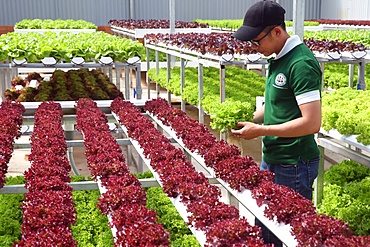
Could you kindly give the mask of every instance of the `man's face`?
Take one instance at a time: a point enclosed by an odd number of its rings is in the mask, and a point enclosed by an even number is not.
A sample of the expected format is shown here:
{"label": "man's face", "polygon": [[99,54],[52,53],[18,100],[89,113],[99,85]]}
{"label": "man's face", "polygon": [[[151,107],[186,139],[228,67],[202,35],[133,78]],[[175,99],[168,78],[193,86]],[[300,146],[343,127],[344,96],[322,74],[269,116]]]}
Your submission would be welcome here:
{"label": "man's face", "polygon": [[266,56],[270,56],[273,52],[271,50],[272,45],[273,47],[271,33],[277,27],[275,26],[268,29],[266,28],[255,38],[250,41],[249,42],[253,50],[255,50],[260,53]]}

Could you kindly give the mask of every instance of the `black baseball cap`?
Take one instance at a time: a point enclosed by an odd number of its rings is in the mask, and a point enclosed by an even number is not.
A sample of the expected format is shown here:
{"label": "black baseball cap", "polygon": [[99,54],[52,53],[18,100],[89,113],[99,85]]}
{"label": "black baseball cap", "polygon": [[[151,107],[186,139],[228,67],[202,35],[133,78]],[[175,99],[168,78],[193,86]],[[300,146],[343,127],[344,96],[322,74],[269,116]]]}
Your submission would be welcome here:
{"label": "black baseball cap", "polygon": [[244,41],[249,41],[256,37],[260,33],[268,26],[275,25],[279,25],[283,23],[284,19],[285,9],[277,3],[273,1],[267,1],[263,0],[265,1],[260,1],[252,5],[247,11],[244,18],[243,25],[231,36],[237,39]]}

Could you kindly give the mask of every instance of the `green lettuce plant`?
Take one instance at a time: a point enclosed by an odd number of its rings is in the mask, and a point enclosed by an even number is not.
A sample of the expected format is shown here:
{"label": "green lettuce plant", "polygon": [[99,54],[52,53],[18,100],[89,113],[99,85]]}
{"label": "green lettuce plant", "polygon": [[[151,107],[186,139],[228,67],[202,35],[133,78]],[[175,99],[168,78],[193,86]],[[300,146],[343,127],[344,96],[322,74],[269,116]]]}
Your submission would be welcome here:
{"label": "green lettuce plant", "polygon": [[81,20],[65,19],[67,20],[58,19],[54,20],[50,19],[23,19],[15,24],[14,27],[16,29],[97,29],[97,26],[91,22],[85,21],[86,20]]}
{"label": "green lettuce plant", "polygon": [[13,32],[0,36],[0,61],[11,60],[15,59],[20,60],[25,59],[30,63],[37,63],[46,57],[53,57],[58,61],[70,62],[73,57],[81,57],[88,61],[97,61],[104,57],[110,56],[116,62],[124,62],[133,57],[137,56],[141,58],[145,58],[145,49],[142,43],[133,40],[111,35],[105,32],[83,33],[73,34],[75,33],[62,32],[58,34],[53,32],[37,33],[27,33],[25,34]]}

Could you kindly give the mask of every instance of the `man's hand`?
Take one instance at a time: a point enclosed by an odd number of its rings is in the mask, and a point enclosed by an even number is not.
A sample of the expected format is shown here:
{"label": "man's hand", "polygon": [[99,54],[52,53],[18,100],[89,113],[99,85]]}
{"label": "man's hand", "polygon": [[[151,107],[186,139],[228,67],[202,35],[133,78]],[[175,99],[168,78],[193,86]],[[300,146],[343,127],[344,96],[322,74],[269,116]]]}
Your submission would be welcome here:
{"label": "man's hand", "polygon": [[253,139],[258,137],[261,136],[261,126],[260,125],[249,122],[239,122],[238,121],[237,126],[244,126],[239,130],[231,129],[231,131],[234,135],[247,140]]}

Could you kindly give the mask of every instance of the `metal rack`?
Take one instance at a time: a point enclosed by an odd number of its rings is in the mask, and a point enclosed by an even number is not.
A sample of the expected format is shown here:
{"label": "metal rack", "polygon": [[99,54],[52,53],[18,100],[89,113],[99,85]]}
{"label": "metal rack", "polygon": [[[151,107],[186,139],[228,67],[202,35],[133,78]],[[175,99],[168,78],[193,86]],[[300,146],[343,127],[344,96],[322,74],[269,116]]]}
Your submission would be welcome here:
{"label": "metal rack", "polygon": [[[210,183],[219,185],[226,190],[226,200],[231,204],[236,204],[239,209],[245,209],[258,219],[272,231],[276,234],[279,239],[287,246],[297,246],[296,239],[290,234],[291,226],[284,224],[280,224],[275,221],[271,221],[264,216],[263,207],[258,207],[255,201],[248,190],[240,192],[233,190],[221,179],[215,178],[214,171],[206,166],[203,158],[187,149],[181,140],[177,138],[175,133],[170,127],[166,126],[159,120],[150,114],[146,114],[156,123],[157,128],[168,135],[171,141],[181,146],[189,160],[193,160],[195,164],[199,164],[202,170],[207,172]],[[370,146],[364,146],[356,141],[356,136],[343,136],[334,130],[328,131],[321,130],[318,138],[318,142],[321,148],[326,148],[340,153],[360,163],[370,167],[370,156],[361,152],[370,153]],[[150,165],[150,161],[146,159],[139,145],[135,141],[128,137],[123,139],[116,139],[120,145],[125,145],[130,146],[129,152],[136,151],[139,156],[139,171],[143,171],[142,165],[145,164],[147,168],[153,172],[155,179],[142,179],[140,181],[144,187],[160,186],[161,185],[155,172]],[[60,102],[64,113],[63,122],[63,126],[73,125],[76,120],[73,111],[75,102]],[[33,125],[33,114],[41,102],[23,102],[26,110],[23,116],[24,121],[23,125]],[[117,116],[110,111],[110,105],[112,101],[108,100],[106,101],[96,101],[99,108],[107,114],[109,123],[118,124]],[[95,190],[100,188],[98,182],[89,181],[87,182],[78,182],[70,183],[74,190]],[[5,186],[0,189],[0,193],[4,194],[25,193],[28,191],[21,185]],[[73,153],[73,147],[83,146],[83,140],[74,140],[72,138],[66,142],[69,149]],[[173,203],[185,220],[186,215],[183,205],[176,199],[172,199]],[[16,142],[13,148],[29,148],[31,144],[24,142]],[[200,242],[204,241],[204,233],[191,229]],[[134,100],[133,103],[137,106],[144,106],[145,100]],[[70,159],[70,163],[74,172],[78,175],[78,170],[75,165],[73,160]],[[70,131],[72,136],[74,130],[65,128],[66,132]],[[334,141],[336,140],[342,141],[342,145]]]}
{"label": "metal rack", "polygon": [[[218,56],[210,54],[202,54],[177,47],[171,47],[164,44],[150,44],[146,43],[147,57],[149,56],[149,49],[155,50],[156,54],[156,68],[158,71],[158,52],[162,52],[172,56],[180,58],[180,66],[181,92],[183,92],[185,81],[184,75],[185,65],[185,61],[192,61],[198,64],[198,103],[203,95],[203,66],[212,66],[220,69],[220,94],[222,103],[225,99],[225,73],[226,65],[230,65],[239,66],[245,68],[249,65],[257,65],[262,69],[262,73],[265,74],[266,70],[267,59],[261,56],[254,54],[238,56]],[[327,53],[314,53],[324,73],[324,67],[326,63],[342,63],[349,64],[349,78],[348,83],[349,87],[353,87],[352,83],[354,72],[354,65],[358,64],[358,76],[357,89],[366,89],[365,76],[365,65],[370,62],[370,51],[363,52],[359,52]],[[319,138],[320,150],[321,154],[318,177],[315,181],[314,199],[315,205],[321,202],[323,193],[324,159],[324,148],[337,150],[340,152],[335,143],[329,143],[328,138]],[[368,163],[369,159],[358,152],[353,152],[347,148],[345,153],[355,161],[359,160],[359,163],[364,164]],[[197,107],[199,111],[198,119],[200,123],[204,123],[204,111],[199,103]],[[350,138],[339,138],[360,150],[367,150],[362,145],[360,147],[353,142],[349,142]],[[167,61],[167,77],[169,81],[171,64],[169,58]],[[181,104],[181,109],[185,112],[185,103],[182,99]],[[168,101],[171,102],[171,95],[168,91]],[[148,76],[147,79],[148,89],[150,82]],[[226,135],[221,135],[221,139],[225,139]],[[159,88],[157,83],[157,96]],[[149,70],[149,62],[147,66]],[[148,91],[148,99],[150,95]]]}
{"label": "metal rack", "polygon": [[[350,159],[370,168],[370,145],[366,146],[356,141],[356,135],[351,135],[347,136],[340,134],[337,130],[331,129],[333,130],[327,131],[321,129],[317,136],[317,140],[320,150],[322,156],[324,155],[325,149],[338,153]],[[315,183],[315,196],[314,194],[315,201],[315,205],[319,204],[322,200],[323,196],[324,168],[324,161],[323,156],[320,160],[319,173]]]}
{"label": "metal rack", "polygon": [[[290,225],[280,224],[275,221],[268,220],[264,215],[263,208],[258,207],[255,201],[247,190],[241,193],[231,189],[226,183],[219,179],[215,178],[214,172],[205,167],[203,159],[186,149],[181,140],[177,139],[175,134],[169,128],[165,126],[159,121],[149,115],[157,124],[157,128],[163,130],[171,136],[167,137],[173,142],[180,145],[185,150],[186,154],[189,159],[202,166],[203,170],[210,174],[206,176],[211,184],[216,184],[222,186],[227,192],[226,197],[226,201],[231,204],[238,203],[237,207],[243,207],[250,211],[279,236],[287,246],[296,246],[296,242],[294,238],[290,233]],[[133,152],[133,147],[139,156],[139,164],[144,165],[154,174],[155,179],[139,179],[143,187],[161,186],[160,180],[150,165],[150,160],[146,159],[140,147],[136,141],[129,138],[117,139],[117,142],[121,145],[127,145],[130,147],[129,152]],[[68,125],[73,125],[76,121],[76,117],[72,114],[75,102],[60,102],[63,110],[63,125],[66,132],[70,131],[72,136],[74,130],[65,127]],[[23,116],[24,121],[23,125],[33,125],[33,115],[40,102],[23,102],[26,110]],[[75,190],[101,190],[99,182],[88,181],[82,182],[73,182],[69,183]],[[109,108],[111,101],[96,101],[99,108],[107,114],[109,123],[118,124],[118,120],[114,113],[111,113]],[[24,188],[24,185],[9,185],[0,189],[0,194],[6,194],[27,193],[27,189]],[[172,202],[177,209],[184,220],[187,220],[187,215],[185,207],[178,198],[171,198]],[[67,138],[66,142],[68,147],[72,151],[73,147],[83,146],[83,140],[75,140]],[[204,232],[198,231],[194,228],[190,228],[193,233],[200,243],[204,245],[205,241],[205,237]],[[16,142],[13,148],[30,148],[29,142]],[[75,165],[73,160],[69,160],[75,174],[78,174],[78,170]],[[146,101],[131,101],[137,106],[142,106]],[[139,167],[139,171],[143,171],[143,167]],[[120,127],[125,131],[124,125]],[[127,162],[132,162],[130,161],[127,156]]]}
{"label": "metal rack", "polygon": [[[265,73],[265,66],[267,63],[267,59],[261,59],[261,55],[254,54],[238,56],[234,56],[227,54],[220,56],[209,54],[203,54],[186,49],[172,46],[167,46],[159,44],[152,44],[146,43],[145,45],[148,58],[150,48],[156,52],[156,69],[159,70],[159,52],[167,54],[167,78],[169,81],[170,75],[170,69],[172,65],[169,56],[174,56],[180,59],[180,65],[181,91],[182,93],[185,85],[185,79],[184,74],[186,61],[190,61],[198,65],[198,103],[199,114],[198,118],[200,123],[204,123],[204,116],[205,112],[200,104],[200,100],[203,96],[203,66],[219,68],[220,72],[220,98],[221,102],[224,102],[226,97],[225,90],[225,71],[227,65],[231,65],[246,68],[251,65],[259,65],[262,69],[262,73]],[[185,111],[185,102],[181,99],[181,109]],[[148,77],[146,79],[148,89],[150,85],[150,81]],[[168,101],[171,102],[171,95],[168,91]],[[158,84],[156,85],[157,95],[158,95],[159,88]],[[151,68],[149,62],[147,62],[147,69]],[[150,92],[148,92],[148,98],[150,98]]]}
{"label": "metal rack", "polygon": [[[63,113],[63,117],[62,124],[64,128],[66,137],[66,142],[68,147],[67,154],[72,170],[75,175],[79,175],[79,172],[75,163],[73,156],[73,147],[83,147],[83,140],[74,140],[75,131],[74,126],[76,122],[75,111],[75,101],[54,101],[61,104],[62,109]],[[42,102],[22,102],[26,110],[23,116],[23,126],[28,126],[28,131],[33,131],[29,126],[33,126],[34,122],[33,116],[35,111]],[[115,124],[115,120],[110,113],[110,105],[113,100],[98,100],[96,102],[98,107],[106,114],[107,114],[109,123]],[[16,141],[14,145],[14,149],[30,148],[30,143],[28,142]],[[131,100],[136,106],[141,107],[145,104],[145,101],[135,99]],[[130,145],[129,139],[117,139],[117,142],[121,145]],[[131,162],[131,156],[129,156],[127,161]]]}
{"label": "metal rack", "polygon": [[135,93],[137,99],[141,99],[142,95],[141,78],[141,63],[140,59],[136,57],[128,59],[126,63],[120,62],[114,62],[110,57],[103,57],[97,62],[86,62],[81,58],[76,58],[72,59],[71,63],[57,63],[54,58],[44,58],[41,63],[29,63],[25,60],[19,61],[13,60],[12,62],[0,63],[0,82],[1,80],[0,89],[1,97],[4,97],[5,90],[11,87],[10,82],[14,76],[18,75],[20,69],[30,69],[41,70],[46,69],[50,70],[61,69],[77,69],[81,68],[96,69],[101,69],[108,75],[112,83],[113,79],[113,69],[115,69],[116,79],[116,85],[119,90],[121,90],[120,86],[121,74],[123,68],[125,72],[125,91],[124,93],[125,99],[130,99],[130,71],[135,68],[136,72],[136,78]]}
{"label": "metal rack", "polygon": [[[183,92],[185,82],[184,73],[186,61],[192,61],[198,65],[198,103],[203,95],[203,66],[219,68],[220,70],[220,96],[221,102],[225,102],[225,70],[227,65],[237,66],[248,69],[248,67],[256,66],[261,69],[263,75],[265,75],[266,71],[267,58],[258,54],[238,55],[237,54],[233,55],[226,54],[222,56],[219,56],[211,54],[203,54],[179,47],[162,44],[157,44],[145,43],[147,57],[149,58],[149,49],[155,50],[156,56],[156,69],[159,70],[159,52],[165,53],[167,56],[167,78],[169,81],[170,75],[170,70],[173,65],[169,57],[174,56],[180,59],[181,92]],[[357,89],[365,89],[366,87],[364,76],[365,76],[365,66],[370,60],[370,52],[365,51],[364,54],[345,52],[341,54],[337,53],[314,53],[321,66],[323,73],[324,71],[324,63],[344,63],[349,64],[349,85],[352,84],[354,71],[354,65],[358,64],[358,80]],[[198,108],[199,110],[199,120],[202,124],[204,119],[204,112],[199,102]],[[185,103],[182,99],[181,105],[181,109],[185,111]],[[149,89],[150,86],[150,81],[147,75],[146,82]],[[171,95],[168,91],[168,101],[171,102]],[[157,95],[159,95],[159,86],[156,84]],[[147,69],[151,68],[148,58],[147,65]],[[148,89],[148,98],[150,98],[150,93]]]}
{"label": "metal rack", "polygon": [[358,72],[357,89],[366,89],[365,76],[365,70],[366,64],[370,62],[370,51],[361,51],[357,52],[344,52],[340,53],[336,52],[323,53],[315,52],[314,53],[322,69],[324,75],[324,67],[326,63],[343,63],[349,65],[349,71],[348,86],[352,88],[353,86],[354,69],[354,65],[358,64]]}

